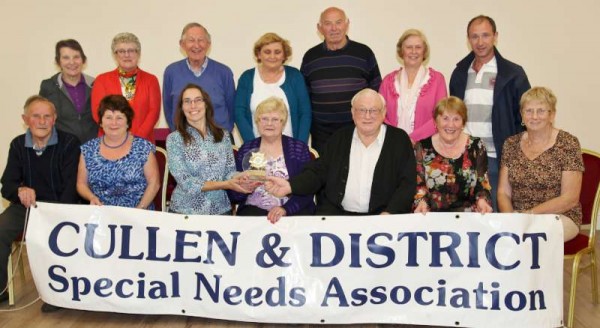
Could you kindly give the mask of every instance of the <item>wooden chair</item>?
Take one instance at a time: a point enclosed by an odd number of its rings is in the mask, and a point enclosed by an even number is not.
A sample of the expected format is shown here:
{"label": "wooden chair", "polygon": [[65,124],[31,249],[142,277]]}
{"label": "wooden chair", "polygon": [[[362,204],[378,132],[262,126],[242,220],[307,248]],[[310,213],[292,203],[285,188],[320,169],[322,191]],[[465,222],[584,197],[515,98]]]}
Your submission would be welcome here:
{"label": "wooden chair", "polygon": [[[582,151],[585,168],[584,172],[580,197],[580,201],[582,206],[583,220],[583,225],[590,225],[590,230],[589,235],[579,234],[573,239],[564,244],[564,258],[573,260],[567,327],[572,328],[574,323],[575,299],[576,294],[577,280],[579,273],[586,269],[590,269],[591,276],[592,300],[594,304],[598,304],[598,271],[595,247],[596,243],[596,231],[597,227],[600,203],[600,154],[589,150],[583,149]],[[580,267],[582,257],[589,256],[589,262]]]}
{"label": "wooden chair", "polygon": [[16,265],[20,270],[21,279],[24,283],[25,279],[25,272],[23,259],[22,254],[22,248],[26,245],[22,233],[12,242],[11,252],[9,256],[7,270],[7,278],[8,282],[7,291],[9,294],[9,306],[13,306],[15,303],[14,282],[13,261],[13,254],[17,255],[17,261]]}
{"label": "wooden chair", "polygon": [[167,190],[169,173],[168,169],[167,160],[167,153],[165,149],[161,147],[157,146],[155,155],[158,163],[160,180],[160,187],[159,191],[155,197],[153,201],[156,210],[166,212],[167,210]]}
{"label": "wooden chair", "polygon": [[319,154],[318,153],[314,148],[310,147],[309,146],[309,150],[311,154],[311,159],[314,160],[318,158],[319,158]]}

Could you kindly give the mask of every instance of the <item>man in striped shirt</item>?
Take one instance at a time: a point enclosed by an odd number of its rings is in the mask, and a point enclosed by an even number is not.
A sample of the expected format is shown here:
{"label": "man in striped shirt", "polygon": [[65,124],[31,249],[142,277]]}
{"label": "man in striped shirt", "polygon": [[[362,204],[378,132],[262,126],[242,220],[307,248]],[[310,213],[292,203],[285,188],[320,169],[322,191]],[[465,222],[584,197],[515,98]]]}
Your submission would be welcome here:
{"label": "man in striped shirt", "polygon": [[319,153],[323,152],[325,144],[331,135],[341,127],[353,125],[350,101],[357,92],[365,88],[370,88],[377,91],[381,82],[381,76],[375,56],[371,49],[367,46],[351,40],[347,36],[349,21],[344,11],[335,7],[331,7],[322,12],[317,27],[324,38],[324,42],[308,50],[304,55],[301,67],[311,99],[312,111],[312,120],[311,131],[312,145]]}
{"label": "man in striped shirt", "polygon": [[499,163],[503,144],[506,138],[522,131],[519,103],[523,93],[531,88],[525,72],[522,67],[503,58],[495,47],[498,35],[494,20],[487,16],[481,15],[471,19],[467,27],[467,37],[473,51],[458,63],[452,74],[450,82],[450,94],[463,99],[467,107],[469,120],[466,125],[466,132],[482,139],[485,143],[488,155],[488,174],[490,183],[492,187],[492,198],[494,210],[497,210],[496,197],[498,182]]}

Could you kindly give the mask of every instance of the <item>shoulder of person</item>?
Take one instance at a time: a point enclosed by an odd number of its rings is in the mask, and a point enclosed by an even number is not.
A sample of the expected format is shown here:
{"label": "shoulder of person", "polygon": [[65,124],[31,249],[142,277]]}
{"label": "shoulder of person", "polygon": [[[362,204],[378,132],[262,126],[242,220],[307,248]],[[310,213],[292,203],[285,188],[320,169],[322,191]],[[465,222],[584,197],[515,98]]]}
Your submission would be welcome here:
{"label": "shoulder of person", "polygon": [[577,137],[570,133],[564,130],[559,130],[558,134],[557,139],[567,144],[571,144],[575,145],[580,148],[580,143]]}
{"label": "shoulder of person", "polygon": [[58,142],[65,145],[66,146],[70,146],[79,147],[81,144],[78,138],[74,135],[68,132],[62,131],[63,130],[56,129],[57,133]]}

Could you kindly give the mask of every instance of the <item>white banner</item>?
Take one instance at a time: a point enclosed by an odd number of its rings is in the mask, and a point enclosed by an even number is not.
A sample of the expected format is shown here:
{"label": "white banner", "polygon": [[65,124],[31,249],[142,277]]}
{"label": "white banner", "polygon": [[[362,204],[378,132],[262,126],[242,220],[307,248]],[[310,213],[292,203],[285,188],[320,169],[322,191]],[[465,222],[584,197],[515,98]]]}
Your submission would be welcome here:
{"label": "white banner", "polygon": [[88,310],[146,314],[179,314],[239,321],[285,323],[394,323],[457,326],[516,327],[561,327],[563,307],[562,285],[563,249],[562,225],[555,216],[547,215],[440,213],[360,217],[287,217],[272,225],[263,217],[190,216],[106,206],[63,205],[39,203],[37,208],[31,210],[26,238],[30,265],[37,289],[45,302],[63,307]]}

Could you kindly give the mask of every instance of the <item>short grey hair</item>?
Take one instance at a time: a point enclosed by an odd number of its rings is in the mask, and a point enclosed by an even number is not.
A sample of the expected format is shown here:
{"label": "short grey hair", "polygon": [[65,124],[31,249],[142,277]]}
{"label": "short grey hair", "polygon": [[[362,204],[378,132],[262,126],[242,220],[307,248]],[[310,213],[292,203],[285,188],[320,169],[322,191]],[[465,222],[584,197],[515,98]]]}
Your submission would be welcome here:
{"label": "short grey hair", "polygon": [[377,96],[380,101],[382,105],[381,111],[384,111],[386,108],[386,102],[383,96],[376,91],[372,89],[368,88],[365,88],[356,93],[353,97],[351,101],[351,105],[354,110],[354,105],[355,103],[360,97],[368,95],[373,96]]}
{"label": "short grey hair", "polygon": [[139,40],[137,36],[132,33],[126,32],[121,32],[123,33],[119,33],[113,38],[112,42],[111,47],[112,52],[115,53],[117,45],[120,43],[131,43],[135,44],[137,49],[138,53],[141,53],[141,45]]}
{"label": "short grey hair", "polygon": [[207,36],[208,41],[211,42],[211,36],[207,29],[202,25],[196,22],[192,22],[185,25],[182,31],[180,41],[183,41],[185,35],[189,29],[196,27],[203,29],[205,33]]}

